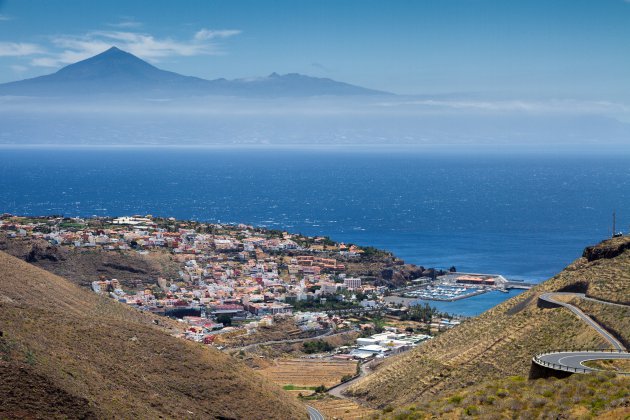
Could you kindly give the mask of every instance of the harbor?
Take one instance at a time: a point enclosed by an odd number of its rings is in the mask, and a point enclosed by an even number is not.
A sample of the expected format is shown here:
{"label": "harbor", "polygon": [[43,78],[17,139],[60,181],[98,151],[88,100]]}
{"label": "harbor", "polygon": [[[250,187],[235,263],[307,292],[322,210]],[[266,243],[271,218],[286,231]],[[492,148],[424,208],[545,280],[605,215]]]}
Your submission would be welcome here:
{"label": "harbor", "polygon": [[466,316],[475,316],[494,306],[507,298],[514,296],[530,288],[536,284],[516,279],[508,279],[502,275],[496,274],[449,272],[434,279],[427,277],[420,278],[413,280],[411,285],[392,291],[391,295],[383,299],[389,303],[407,306],[428,303],[444,312]]}
{"label": "harbor", "polygon": [[404,293],[402,297],[420,299],[424,300],[447,301],[454,301],[467,298],[485,293],[487,290],[473,287],[467,287],[437,286],[430,286],[430,285],[425,288]]}

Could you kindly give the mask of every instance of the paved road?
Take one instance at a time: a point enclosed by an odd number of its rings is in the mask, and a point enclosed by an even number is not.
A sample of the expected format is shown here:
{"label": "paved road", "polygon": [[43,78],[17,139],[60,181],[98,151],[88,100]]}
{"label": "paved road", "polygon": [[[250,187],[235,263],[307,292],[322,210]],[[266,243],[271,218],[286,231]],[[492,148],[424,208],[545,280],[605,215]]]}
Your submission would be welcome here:
{"label": "paved road", "polygon": [[610,343],[614,350],[604,351],[561,351],[544,353],[534,356],[533,362],[539,365],[549,368],[562,371],[580,373],[590,373],[598,370],[586,366],[582,363],[592,360],[602,360],[619,359],[630,360],[630,353],[626,352],[624,345],[578,308],[568,303],[555,299],[555,297],[562,296],[578,297],[604,304],[615,306],[630,307],[630,306],[607,302],[591,298],[587,298],[584,294],[576,293],[545,293],[538,298],[547,302],[561,306],[570,310],[586,323],[597,331],[604,339]]}
{"label": "paved road", "polygon": [[325,420],[325,418],[318,410],[311,406],[307,405],[306,405],[310,420]]}
{"label": "paved road", "polygon": [[609,360],[613,359],[622,360],[630,360],[630,353],[622,352],[598,351],[572,351],[545,353],[534,357],[534,362],[540,365],[550,368],[569,372],[584,373],[589,373],[599,371],[599,369],[595,369],[584,365],[583,362],[594,360]]}
{"label": "paved road", "polygon": [[[539,299],[562,306],[570,310],[585,322],[593,328],[617,350],[621,351],[625,350],[624,345],[578,308],[570,304],[554,299],[554,296],[567,296],[584,297],[584,294],[572,293],[545,293],[539,297]],[[603,304],[618,305],[590,298],[589,299]]]}
{"label": "paved road", "polygon": [[327,391],[329,394],[339,398],[347,398],[341,393],[351,385],[358,381],[368,374],[368,370],[372,368],[376,364],[382,361],[382,359],[373,359],[373,360],[364,364],[360,365],[359,370],[359,375],[355,378],[351,380],[338,385],[332,388]]}
{"label": "paved road", "polygon": [[612,306],[615,306],[625,308],[630,308],[630,306],[627,304],[616,303],[604,301],[597,299],[589,297],[582,293],[565,293],[568,294],[573,295],[581,298],[587,300]]}

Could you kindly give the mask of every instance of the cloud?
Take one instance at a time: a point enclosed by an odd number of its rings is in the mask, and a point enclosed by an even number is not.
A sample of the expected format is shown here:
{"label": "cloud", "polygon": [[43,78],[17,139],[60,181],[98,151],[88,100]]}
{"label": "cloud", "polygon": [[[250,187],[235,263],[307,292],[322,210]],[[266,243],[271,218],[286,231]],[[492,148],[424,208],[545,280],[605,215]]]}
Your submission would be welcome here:
{"label": "cloud", "polygon": [[595,114],[628,115],[630,111],[630,106],[623,103],[604,101],[584,101],[567,99],[563,100],[532,101],[522,100],[499,100],[495,101],[477,100],[460,100],[422,99],[420,100],[409,100],[385,102],[378,103],[377,106],[386,107],[407,107],[411,109],[463,111],[482,112],[503,112],[557,114]]}
{"label": "cloud", "polygon": [[123,17],[120,22],[112,23],[108,23],[107,26],[123,29],[128,29],[139,28],[143,26],[143,22],[139,22],[132,18],[128,17]]}
{"label": "cloud", "polygon": [[9,57],[20,57],[43,53],[44,51],[41,47],[35,44],[27,43],[0,42],[0,56]]}
{"label": "cloud", "polygon": [[6,21],[13,20],[13,17],[12,17],[8,15],[0,14],[0,21]]}
{"label": "cloud", "polygon": [[158,62],[162,59],[180,56],[185,57],[207,55],[220,55],[224,53],[216,39],[231,37],[242,32],[238,30],[215,30],[201,29],[195,33],[192,38],[185,40],[179,40],[171,38],[158,38],[149,34],[129,31],[115,30],[93,31],[83,35],[63,35],[51,37],[51,42],[54,48],[51,52],[34,57],[31,61],[31,65],[41,67],[57,67],[83,60],[106,50],[114,45],[122,49],[149,61]]}
{"label": "cloud", "polygon": [[21,74],[27,71],[28,69],[28,67],[27,66],[19,65],[11,65],[10,67],[11,69],[14,73]]}
{"label": "cloud", "polygon": [[195,34],[194,39],[198,41],[210,40],[217,38],[227,38],[233,36],[238,35],[243,31],[237,30],[210,30],[205,28],[200,30]]}

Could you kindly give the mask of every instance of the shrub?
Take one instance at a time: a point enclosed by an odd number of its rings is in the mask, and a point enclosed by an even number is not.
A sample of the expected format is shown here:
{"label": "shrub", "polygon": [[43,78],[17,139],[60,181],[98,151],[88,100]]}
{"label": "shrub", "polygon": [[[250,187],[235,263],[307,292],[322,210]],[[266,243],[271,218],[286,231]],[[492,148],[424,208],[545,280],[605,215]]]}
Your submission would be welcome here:
{"label": "shrub", "polygon": [[308,354],[326,352],[331,351],[335,348],[325,341],[320,339],[319,340],[304,342],[303,347],[304,352]]}
{"label": "shrub", "polygon": [[35,354],[29,349],[25,351],[25,359],[26,363],[32,366],[36,363],[36,361]]}
{"label": "shrub", "polygon": [[462,396],[458,395],[454,395],[449,399],[449,403],[450,402],[454,404],[458,404],[461,403],[462,399],[463,399]]}
{"label": "shrub", "polygon": [[502,388],[497,390],[496,395],[501,398],[504,398],[508,396],[509,394],[508,390]]}
{"label": "shrub", "polygon": [[479,414],[479,410],[477,406],[471,405],[472,406],[468,406],[465,410],[465,413],[470,416],[474,416]]}
{"label": "shrub", "polygon": [[600,398],[595,398],[597,399],[593,399],[590,404],[591,406],[592,411],[595,412],[599,411],[605,407],[605,400],[604,400]]}
{"label": "shrub", "polygon": [[549,398],[553,396],[554,395],[554,391],[551,389],[546,389],[541,392],[541,395],[547,398]]}
{"label": "shrub", "polygon": [[479,397],[479,401],[481,404],[488,405],[493,405],[495,400],[494,396],[490,396],[484,395]]}
{"label": "shrub", "polygon": [[319,385],[321,386],[318,386],[314,389],[315,393],[319,393],[318,394],[326,392],[326,387],[323,385]]}

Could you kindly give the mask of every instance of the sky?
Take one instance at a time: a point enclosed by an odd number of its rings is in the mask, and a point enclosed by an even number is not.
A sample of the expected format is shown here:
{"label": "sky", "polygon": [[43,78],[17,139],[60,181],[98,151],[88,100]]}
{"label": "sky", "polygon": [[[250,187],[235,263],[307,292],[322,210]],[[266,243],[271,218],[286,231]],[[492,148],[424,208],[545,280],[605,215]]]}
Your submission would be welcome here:
{"label": "sky", "polygon": [[176,1],[0,0],[0,83],[51,73],[66,65],[96,54],[114,45],[133,53],[163,69],[210,79],[224,77],[229,79],[295,72],[338,80],[400,94],[457,95],[484,95],[506,99],[563,99],[630,102],[630,0],[317,0],[285,0],[263,1],[230,0]]}

